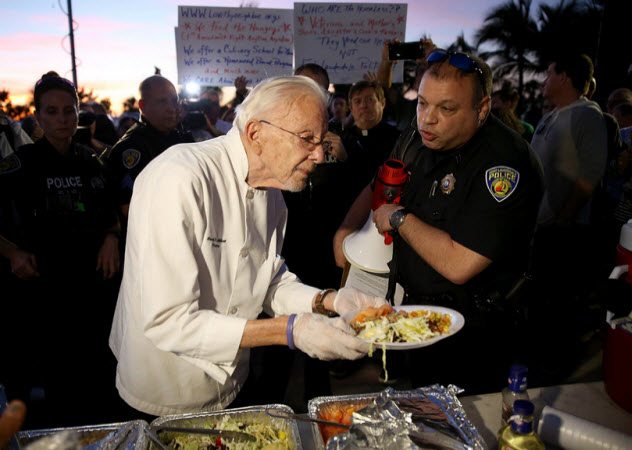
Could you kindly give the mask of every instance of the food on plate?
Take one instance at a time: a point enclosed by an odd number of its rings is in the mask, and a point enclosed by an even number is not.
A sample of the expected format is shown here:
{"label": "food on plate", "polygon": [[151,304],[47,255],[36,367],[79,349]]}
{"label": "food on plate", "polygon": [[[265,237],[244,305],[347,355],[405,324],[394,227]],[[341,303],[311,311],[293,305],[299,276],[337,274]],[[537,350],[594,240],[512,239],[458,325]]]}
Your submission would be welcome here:
{"label": "food on plate", "polygon": [[358,337],[370,342],[381,343],[413,343],[422,342],[448,332],[452,323],[452,319],[450,314],[420,309],[420,310],[407,311],[401,310],[397,311],[388,305],[377,308],[369,308],[360,312],[350,323],[356,332]]}
{"label": "food on plate", "polygon": [[188,450],[209,449],[236,450],[287,450],[295,447],[291,445],[287,432],[269,423],[248,422],[225,416],[216,422],[205,424],[205,427],[220,430],[238,431],[250,434],[256,438],[256,442],[236,442],[223,437],[212,435],[177,433],[164,433],[168,438],[165,442],[169,448]]}

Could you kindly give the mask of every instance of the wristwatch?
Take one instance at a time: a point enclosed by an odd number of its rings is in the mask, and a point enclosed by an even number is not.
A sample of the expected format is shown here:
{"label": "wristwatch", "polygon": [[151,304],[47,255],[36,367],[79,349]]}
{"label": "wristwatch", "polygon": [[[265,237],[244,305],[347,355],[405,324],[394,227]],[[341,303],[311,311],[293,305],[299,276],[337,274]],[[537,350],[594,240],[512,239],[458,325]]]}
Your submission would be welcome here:
{"label": "wristwatch", "polygon": [[390,215],[389,219],[389,223],[393,230],[397,231],[404,221],[405,217],[410,212],[404,208],[395,211]]}
{"label": "wristwatch", "polygon": [[337,312],[329,310],[324,307],[324,300],[327,295],[331,292],[335,292],[335,289],[324,289],[318,293],[315,300],[313,305],[312,312],[324,315],[328,317],[333,317],[337,316]]}

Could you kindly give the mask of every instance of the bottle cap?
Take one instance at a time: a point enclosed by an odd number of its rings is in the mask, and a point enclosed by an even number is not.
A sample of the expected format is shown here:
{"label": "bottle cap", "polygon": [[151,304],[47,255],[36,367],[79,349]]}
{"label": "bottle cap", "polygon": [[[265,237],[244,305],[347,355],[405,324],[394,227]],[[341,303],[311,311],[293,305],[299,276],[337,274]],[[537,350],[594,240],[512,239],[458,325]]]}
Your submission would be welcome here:
{"label": "bottle cap", "polygon": [[521,364],[513,364],[510,368],[509,373],[508,384],[509,389],[515,392],[525,391],[527,387],[527,379],[528,369],[525,365]]}
{"label": "bottle cap", "polygon": [[513,406],[514,414],[526,416],[530,416],[533,415],[534,409],[534,405],[531,401],[527,400],[515,400]]}

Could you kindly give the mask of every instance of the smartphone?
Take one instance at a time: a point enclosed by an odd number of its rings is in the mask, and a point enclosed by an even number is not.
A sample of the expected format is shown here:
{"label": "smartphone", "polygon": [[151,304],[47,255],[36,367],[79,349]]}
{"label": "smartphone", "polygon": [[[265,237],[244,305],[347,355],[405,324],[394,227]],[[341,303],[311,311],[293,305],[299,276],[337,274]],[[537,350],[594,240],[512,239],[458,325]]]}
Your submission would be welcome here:
{"label": "smartphone", "polygon": [[389,60],[414,60],[418,59],[423,58],[424,54],[424,50],[422,42],[416,41],[418,42],[396,43],[389,43]]}

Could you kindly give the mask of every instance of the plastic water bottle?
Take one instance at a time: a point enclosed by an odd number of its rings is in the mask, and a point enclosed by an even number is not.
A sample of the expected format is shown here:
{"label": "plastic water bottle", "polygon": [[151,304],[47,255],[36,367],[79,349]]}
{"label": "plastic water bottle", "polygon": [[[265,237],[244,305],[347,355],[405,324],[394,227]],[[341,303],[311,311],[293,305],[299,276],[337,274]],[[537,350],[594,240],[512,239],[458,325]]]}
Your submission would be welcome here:
{"label": "plastic water bottle", "polygon": [[498,446],[499,450],[545,450],[545,445],[533,429],[533,418],[534,406],[532,402],[528,400],[516,400],[514,403],[513,414],[510,418],[510,423],[501,430],[499,436],[499,442]]}
{"label": "plastic water bottle", "polygon": [[512,413],[514,402],[517,400],[529,400],[529,396],[527,390],[527,378],[528,370],[526,366],[521,364],[515,364],[510,367],[508,381],[508,386],[501,391],[502,397],[502,405],[501,428],[506,426],[508,424],[508,420]]}

